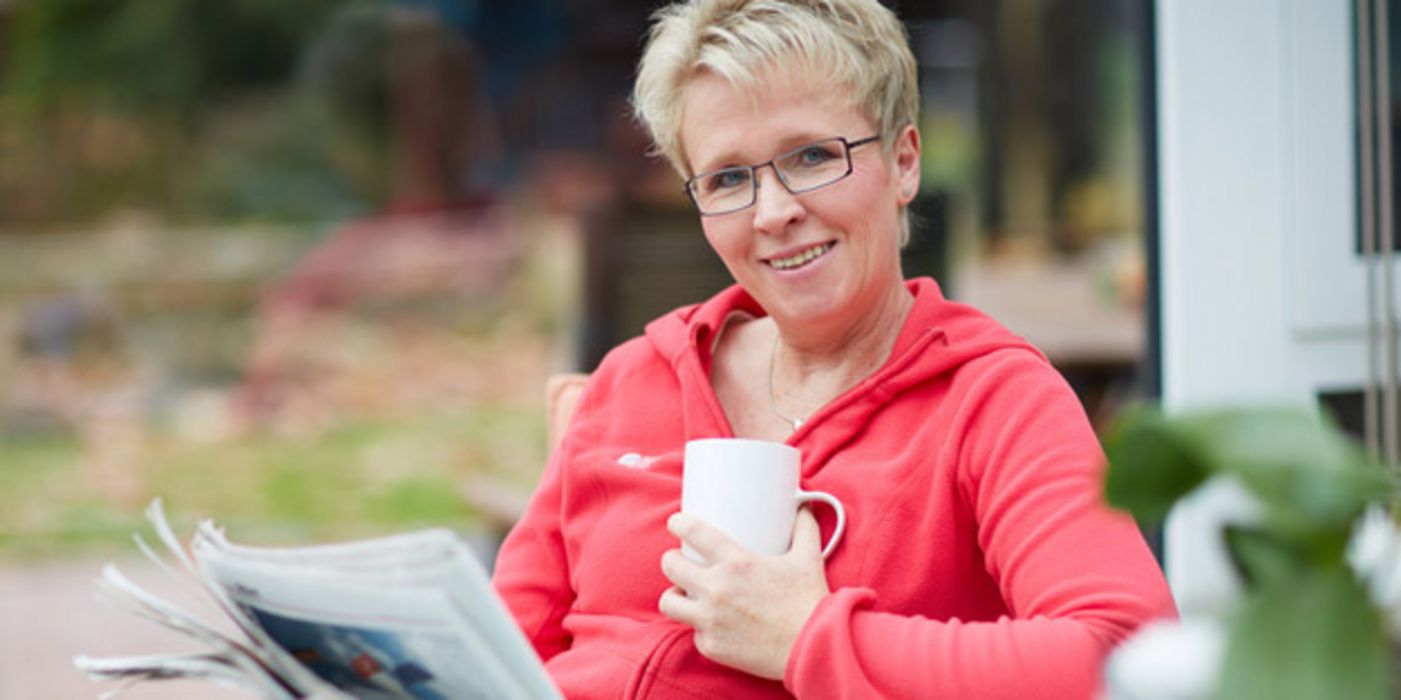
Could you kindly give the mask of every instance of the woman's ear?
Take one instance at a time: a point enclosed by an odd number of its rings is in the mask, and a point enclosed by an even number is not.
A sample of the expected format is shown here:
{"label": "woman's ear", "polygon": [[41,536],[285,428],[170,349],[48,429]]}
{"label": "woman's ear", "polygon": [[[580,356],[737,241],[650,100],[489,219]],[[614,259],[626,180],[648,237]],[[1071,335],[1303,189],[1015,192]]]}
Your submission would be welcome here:
{"label": "woman's ear", "polygon": [[918,130],[912,125],[905,125],[897,135],[892,146],[892,153],[898,187],[898,202],[902,207],[908,205],[918,193],[920,184],[921,144]]}

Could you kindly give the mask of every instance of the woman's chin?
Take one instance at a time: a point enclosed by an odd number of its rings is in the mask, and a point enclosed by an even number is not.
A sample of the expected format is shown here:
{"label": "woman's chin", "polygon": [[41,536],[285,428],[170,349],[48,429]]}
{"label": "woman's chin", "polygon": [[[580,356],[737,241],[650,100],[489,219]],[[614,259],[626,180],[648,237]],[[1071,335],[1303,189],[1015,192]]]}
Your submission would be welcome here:
{"label": "woman's chin", "polygon": [[844,298],[835,285],[822,288],[781,293],[764,306],[775,320],[807,326],[819,324],[837,314],[838,310],[844,307],[849,300]]}

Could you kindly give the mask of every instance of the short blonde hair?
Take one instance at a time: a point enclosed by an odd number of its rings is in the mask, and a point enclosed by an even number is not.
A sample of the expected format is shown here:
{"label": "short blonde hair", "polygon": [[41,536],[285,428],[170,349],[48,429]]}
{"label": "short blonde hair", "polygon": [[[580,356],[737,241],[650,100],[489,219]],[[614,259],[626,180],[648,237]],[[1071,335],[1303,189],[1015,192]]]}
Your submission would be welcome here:
{"label": "short blonde hair", "polygon": [[683,0],[657,11],[638,70],[632,100],[634,112],[653,138],[656,148],[685,179],[693,175],[684,157],[680,135],[682,93],[690,79],[702,71],[715,73],[738,87],[756,88],[766,69],[794,60],[814,75],[830,76],[835,85],[846,89],[855,106],[876,125],[886,143],[903,127],[917,123],[919,104],[916,64],[903,23],[877,0]]}

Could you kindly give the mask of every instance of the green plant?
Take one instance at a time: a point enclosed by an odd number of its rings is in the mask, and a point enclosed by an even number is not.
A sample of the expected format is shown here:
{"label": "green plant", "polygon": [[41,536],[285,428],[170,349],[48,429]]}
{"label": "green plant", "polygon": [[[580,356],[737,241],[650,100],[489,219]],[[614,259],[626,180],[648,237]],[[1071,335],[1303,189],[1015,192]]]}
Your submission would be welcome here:
{"label": "green plant", "polygon": [[1331,423],[1311,410],[1286,408],[1250,408],[1216,410],[1169,416],[1150,408],[1127,412],[1107,436],[1105,447],[1110,463],[1104,492],[1110,504],[1132,512],[1145,526],[1161,522],[1173,504],[1210,478],[1236,479],[1259,503],[1259,515],[1248,525],[1228,525],[1220,533],[1243,584],[1243,595],[1230,617],[1227,647],[1217,697],[1235,699],[1392,698],[1391,650],[1382,614],[1345,558],[1355,524],[1370,504],[1389,502],[1397,491],[1393,476]]}

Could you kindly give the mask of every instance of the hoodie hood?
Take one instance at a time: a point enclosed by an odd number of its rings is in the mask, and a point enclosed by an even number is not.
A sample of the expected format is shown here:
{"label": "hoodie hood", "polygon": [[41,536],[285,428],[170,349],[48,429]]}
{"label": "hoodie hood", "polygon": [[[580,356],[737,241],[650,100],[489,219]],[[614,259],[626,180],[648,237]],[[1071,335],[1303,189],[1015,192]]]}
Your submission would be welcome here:
{"label": "hoodie hood", "polygon": [[[887,360],[871,374],[818,411],[787,439],[788,444],[802,445],[806,455],[815,448],[824,453],[838,449],[846,440],[840,437],[858,432],[875,408],[907,390],[952,371],[973,360],[1001,350],[1020,349],[1040,355],[1039,350],[971,306],[946,300],[934,279],[920,278],[905,282],[916,299]],[[655,351],[669,362],[681,387],[686,415],[687,439],[734,436],[710,383],[711,348],[726,319],[737,311],[761,318],[768,313],[741,287],[735,284],[701,304],[682,307],[648,324],[645,335]],[[820,432],[824,439],[811,439]]]}

